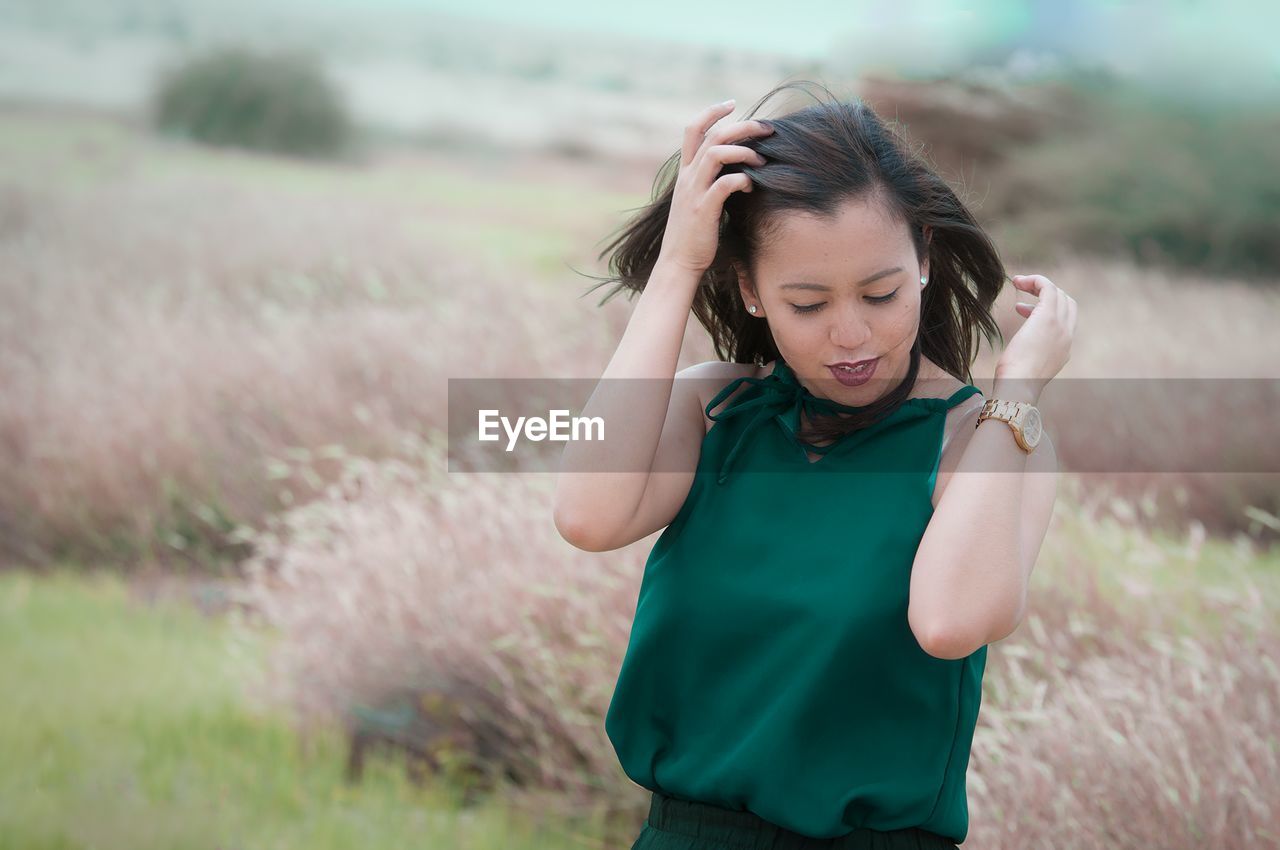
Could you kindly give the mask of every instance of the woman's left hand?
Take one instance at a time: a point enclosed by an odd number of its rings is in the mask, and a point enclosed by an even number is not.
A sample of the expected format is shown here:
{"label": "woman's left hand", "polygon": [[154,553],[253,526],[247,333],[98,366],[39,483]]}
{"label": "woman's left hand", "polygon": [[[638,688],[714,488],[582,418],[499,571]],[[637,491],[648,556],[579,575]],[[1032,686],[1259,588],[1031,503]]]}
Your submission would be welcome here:
{"label": "woman's left hand", "polygon": [[[1014,275],[1011,280],[1015,287],[1038,296],[1037,303],[1016,303],[1015,310],[1028,319],[1015,333],[998,359],[995,374],[995,398],[1007,397],[1036,402],[1043,388],[1063,367],[1068,360],[1076,323],[1077,307],[1075,300],[1043,275]],[[1009,388],[1005,396],[999,395],[1002,382]]]}

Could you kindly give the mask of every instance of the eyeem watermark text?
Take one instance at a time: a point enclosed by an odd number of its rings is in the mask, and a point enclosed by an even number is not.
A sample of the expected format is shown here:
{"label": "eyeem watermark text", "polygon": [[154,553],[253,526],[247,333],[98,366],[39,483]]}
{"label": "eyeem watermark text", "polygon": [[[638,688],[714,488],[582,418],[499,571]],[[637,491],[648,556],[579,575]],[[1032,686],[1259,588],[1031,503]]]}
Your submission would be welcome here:
{"label": "eyeem watermark text", "polygon": [[568,409],[555,409],[548,411],[549,418],[520,416],[513,423],[496,409],[480,409],[479,414],[478,439],[483,442],[500,441],[499,426],[506,433],[507,441],[505,451],[512,452],[522,433],[525,439],[537,442],[548,439],[553,441],[604,440],[604,422],[602,417],[570,417]]}

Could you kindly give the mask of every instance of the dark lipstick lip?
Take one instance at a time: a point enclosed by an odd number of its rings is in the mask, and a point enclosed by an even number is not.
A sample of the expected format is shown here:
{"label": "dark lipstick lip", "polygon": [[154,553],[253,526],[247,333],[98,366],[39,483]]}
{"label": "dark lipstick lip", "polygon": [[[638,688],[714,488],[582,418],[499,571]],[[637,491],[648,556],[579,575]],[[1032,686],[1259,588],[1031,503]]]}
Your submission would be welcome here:
{"label": "dark lipstick lip", "polygon": [[879,358],[870,358],[855,362],[843,361],[829,365],[833,368],[835,367],[846,366],[855,368],[863,364],[870,364]]}

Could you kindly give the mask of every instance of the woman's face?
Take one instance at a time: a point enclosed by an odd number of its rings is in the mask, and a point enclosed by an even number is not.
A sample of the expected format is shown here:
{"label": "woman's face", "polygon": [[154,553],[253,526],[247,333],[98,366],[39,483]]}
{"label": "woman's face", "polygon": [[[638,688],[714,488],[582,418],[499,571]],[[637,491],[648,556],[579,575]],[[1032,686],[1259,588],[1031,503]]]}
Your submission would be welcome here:
{"label": "woman's face", "polygon": [[[928,260],[918,261],[906,223],[893,218],[877,200],[858,199],[844,204],[834,218],[824,219],[805,213],[790,213],[780,222],[776,237],[757,259],[754,279],[746,282],[740,274],[744,303],[758,306],[753,318],[765,317],[778,348],[801,382],[812,394],[850,405],[866,405],[885,394],[904,379],[909,367],[910,352],[918,331],[922,290],[920,279],[928,276]],[[841,382],[831,368],[841,361],[852,363],[868,359],[877,360],[869,380],[853,387]]]}

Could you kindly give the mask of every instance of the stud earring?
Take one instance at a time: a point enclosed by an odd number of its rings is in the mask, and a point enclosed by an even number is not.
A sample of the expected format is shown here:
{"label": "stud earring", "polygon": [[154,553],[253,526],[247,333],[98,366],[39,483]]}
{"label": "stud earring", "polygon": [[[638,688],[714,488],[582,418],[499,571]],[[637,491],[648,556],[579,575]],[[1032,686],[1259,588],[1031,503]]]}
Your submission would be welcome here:
{"label": "stud earring", "polygon": [[755,305],[751,305],[748,307],[748,311],[753,314],[757,312],[757,308]]}
{"label": "stud earring", "polygon": [[922,286],[926,285],[927,281],[927,277],[921,277],[920,281],[921,285]]}

